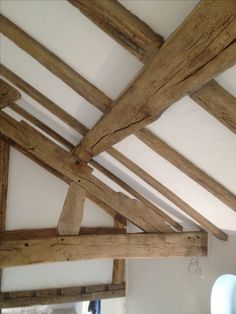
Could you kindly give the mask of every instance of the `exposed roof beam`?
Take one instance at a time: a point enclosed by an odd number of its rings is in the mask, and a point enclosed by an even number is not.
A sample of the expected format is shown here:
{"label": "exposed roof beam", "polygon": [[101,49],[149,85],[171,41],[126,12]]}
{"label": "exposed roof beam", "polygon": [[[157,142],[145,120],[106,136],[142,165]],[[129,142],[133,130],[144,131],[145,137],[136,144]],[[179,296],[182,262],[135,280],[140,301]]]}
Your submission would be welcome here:
{"label": "exposed roof beam", "polygon": [[84,204],[86,195],[86,191],[76,183],[72,182],[69,187],[63,207],[59,220],[57,228],[59,234],[62,235],[74,235],[79,234],[79,233],[81,226],[84,210]]}
{"label": "exposed roof beam", "polygon": [[1,133],[0,136],[0,232],[4,232],[5,230],[5,221],[6,217],[7,199],[8,181],[9,163],[9,159],[10,149],[9,144],[4,141],[1,137]]}
{"label": "exposed roof beam", "polygon": [[[158,231],[167,232],[171,229],[166,223],[172,224],[173,220],[168,216],[166,214],[166,219],[163,219],[164,212],[162,215],[148,207],[139,201],[130,199],[130,198],[120,193],[115,192],[98,179],[93,176],[88,176],[88,173],[83,173],[88,167],[82,168],[77,164],[77,160],[69,153],[65,151],[53,142],[28,125],[24,122],[19,123],[2,112],[0,114],[0,131],[14,142],[29,154],[33,155],[39,161],[53,169],[57,172],[75,182],[85,189],[88,194],[94,196],[109,206],[145,231],[150,232]],[[174,222],[174,227],[179,224]]]}
{"label": "exposed roof beam", "polygon": [[[195,101],[219,121],[223,124],[229,129],[236,134],[236,98],[229,93],[216,82],[212,80],[197,91],[191,94],[191,98]],[[235,203],[236,205],[236,200]]]}
{"label": "exposed roof beam", "polygon": [[153,258],[173,256],[203,256],[207,255],[207,233],[199,232],[183,232],[179,233],[153,234],[142,233],[136,234],[102,235],[93,235],[61,236],[48,239],[9,241],[1,241],[0,246],[0,267],[7,267],[25,265],[40,263],[94,259],[110,259],[114,258],[118,259],[145,258]]}
{"label": "exposed roof beam", "polygon": [[83,97],[92,104],[101,110],[103,110],[110,105],[110,99],[106,95],[85,79],[73,69],[69,66],[53,53],[17,26],[4,16],[1,13],[0,18],[0,26],[1,33],[34,58],[51,72],[58,77]]}
{"label": "exposed roof beam", "polygon": [[124,138],[154,121],[172,104],[191,91],[199,88],[213,77],[236,63],[236,24],[235,17],[236,1],[215,2],[211,1],[201,1],[193,11],[169,38],[154,58],[149,61],[141,72],[94,127],[84,137],[75,153],[80,159],[86,162],[96,155],[105,150]]}
{"label": "exposed roof beam", "polygon": [[5,292],[0,294],[0,307],[3,308],[24,307],[27,306],[40,305],[57,304],[70,303],[94,300],[95,299],[104,299],[124,297],[125,295],[125,284],[123,283],[120,285],[105,284],[89,286],[73,287],[57,288],[36,290],[18,291]]}
{"label": "exposed roof beam", "polygon": [[1,79],[0,80],[0,109],[2,109],[8,106],[10,103],[15,101],[21,98],[21,96],[19,92],[14,88],[6,82]]}
{"label": "exposed roof beam", "polygon": [[206,230],[207,230],[213,234],[218,238],[222,240],[227,240],[228,236],[211,222],[194,209],[179,197],[150,175],[141,168],[136,164],[113,148],[110,148],[109,151],[110,155],[117,159],[117,160],[122,162],[122,164],[127,166],[134,173],[138,176],[153,188],[163,195],[167,199],[169,200],[193,219],[198,223]]}
{"label": "exposed roof beam", "polygon": [[153,134],[153,133],[146,128],[137,132],[134,134],[154,151],[174,165],[176,167],[182,171],[196,182],[202,186],[220,200],[224,203],[231,208],[236,211],[236,196],[222,185],[214,179],[205,173],[199,168],[186,158],[158,137]]}
{"label": "exposed roof beam", "polygon": [[120,4],[118,1],[111,0],[107,1],[88,0],[67,0],[76,7],[91,20],[126,49],[127,49],[139,59],[142,63],[154,50],[158,50],[162,45],[164,41],[162,37],[154,32],[148,25],[143,22]]}

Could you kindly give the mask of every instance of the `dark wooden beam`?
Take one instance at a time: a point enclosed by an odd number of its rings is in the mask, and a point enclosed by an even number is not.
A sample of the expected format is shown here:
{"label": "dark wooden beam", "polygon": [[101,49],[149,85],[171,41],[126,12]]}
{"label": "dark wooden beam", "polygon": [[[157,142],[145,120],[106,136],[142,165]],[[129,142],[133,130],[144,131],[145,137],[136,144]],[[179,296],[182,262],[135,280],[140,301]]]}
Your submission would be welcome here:
{"label": "dark wooden beam", "polygon": [[236,60],[236,23],[235,18],[236,2],[232,0],[222,2],[220,1],[202,1],[196,6],[192,12],[168,39],[158,53],[146,64],[144,68],[124,92],[120,96],[95,126],[87,133],[74,153],[78,158],[86,162],[96,155],[100,153],[126,137],[154,121],[169,107],[175,102],[188,93],[199,88],[218,74],[235,64]]}
{"label": "dark wooden beam", "polygon": [[125,8],[117,1],[113,0],[108,1],[104,0],[96,1],[98,0],[67,0],[77,8],[104,31],[114,39],[126,49],[127,49],[142,62],[150,56],[155,50],[159,50],[164,41],[162,37],[156,33],[147,25]]}
{"label": "dark wooden beam", "polygon": [[23,50],[34,58],[51,72],[58,77],[89,102],[101,110],[103,110],[110,105],[110,99],[102,92],[84,78],[57,56],[17,26],[4,16],[1,13],[0,18],[0,29],[2,34],[12,41]]}
{"label": "dark wooden beam", "polygon": [[[158,231],[167,232],[172,229],[166,224],[166,220],[156,212],[139,201],[130,199],[130,198],[120,193],[115,192],[95,177],[87,173],[86,174],[88,167],[81,168],[78,164],[77,160],[69,153],[65,151],[53,142],[35,130],[24,122],[19,123],[2,112],[0,114],[0,132],[14,142],[29,154],[34,156],[38,160],[47,166],[59,173],[63,176],[76,183],[86,190],[87,193],[94,196],[109,206],[145,231],[150,232]],[[166,215],[167,222],[170,223],[171,218]],[[174,227],[177,225],[174,221]]]}
{"label": "dark wooden beam", "polygon": [[10,103],[15,101],[21,98],[21,96],[19,92],[14,88],[6,82],[1,79],[0,80],[0,109],[2,109],[8,106]]}
{"label": "dark wooden beam", "polygon": [[[191,94],[191,98],[195,101],[204,109],[209,113],[214,116],[217,120],[223,124],[230,130],[236,134],[236,98],[228,92],[215,81],[211,81],[195,92],[196,93]],[[236,200],[235,203],[236,205]]]}
{"label": "dark wooden beam", "polygon": [[124,297],[125,295],[125,284],[123,283],[119,285],[107,284],[95,285],[91,286],[71,287],[61,288],[47,289],[35,290],[17,291],[5,292],[0,294],[0,307],[4,309],[4,308],[27,307],[25,306],[42,305],[55,304],[70,303],[95,300],[98,299],[104,299]]}
{"label": "dark wooden beam", "polygon": [[7,267],[44,263],[81,260],[94,259],[121,259],[144,258],[153,258],[175,256],[205,256],[207,253],[207,233],[199,232],[180,232],[182,233],[150,234],[145,233],[133,234],[99,235],[89,235],[61,236],[44,239],[9,241],[0,241],[0,268]]}

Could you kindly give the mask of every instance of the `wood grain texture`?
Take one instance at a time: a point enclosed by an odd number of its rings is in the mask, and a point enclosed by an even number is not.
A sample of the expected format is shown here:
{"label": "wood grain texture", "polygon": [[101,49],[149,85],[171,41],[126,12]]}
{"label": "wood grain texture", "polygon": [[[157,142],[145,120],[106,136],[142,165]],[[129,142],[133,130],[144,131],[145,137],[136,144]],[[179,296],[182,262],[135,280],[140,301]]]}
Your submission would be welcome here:
{"label": "wood grain texture", "polygon": [[0,133],[0,232],[4,232],[5,230],[6,211],[7,207],[7,201],[8,181],[9,163],[9,159],[10,149],[9,144],[5,142],[2,138]]}
{"label": "wood grain texture", "polygon": [[[124,282],[125,282],[125,259],[114,259],[113,262],[112,283],[115,284],[120,284]],[[124,228],[124,224],[115,219],[114,222],[114,228],[117,230],[123,230]]]}
{"label": "wood grain texture", "polygon": [[58,77],[89,102],[98,108],[102,110],[110,105],[110,99],[102,92],[84,78],[57,56],[21,29],[4,16],[1,13],[0,18],[0,25],[1,33],[5,36],[12,41],[23,50],[29,54],[50,71]]}
{"label": "wood grain texture", "polygon": [[217,120],[223,124],[230,130],[236,134],[236,98],[228,92],[215,81],[212,80],[190,96],[196,102],[204,109],[209,113],[214,116]]}
{"label": "wood grain texture", "polygon": [[0,74],[21,90],[28,95],[37,102],[50,112],[57,117],[76,131],[83,135],[87,133],[88,129],[82,124],[72,116],[65,111],[59,106],[46,97],[37,90],[32,86],[23,80],[21,78],[11,71],[6,67],[4,65],[0,64]]}
{"label": "wood grain texture", "polygon": [[59,220],[57,228],[59,234],[62,235],[74,235],[79,234],[80,229],[83,217],[84,209],[84,204],[86,195],[86,191],[81,187],[75,183],[73,182],[72,182],[69,187],[63,207]]}
{"label": "wood grain texture", "polygon": [[2,109],[6,107],[12,102],[13,102],[21,98],[21,96],[19,92],[9,84],[3,80],[1,78],[0,80],[0,109]]}
{"label": "wood grain texture", "polygon": [[223,1],[202,1],[196,6],[192,12],[168,39],[154,58],[149,61],[129,86],[120,96],[106,112],[97,124],[87,133],[74,153],[83,161],[88,161],[91,157],[100,153],[146,125],[154,121],[172,104],[191,91],[198,89],[216,75],[225,70],[236,63],[236,2],[232,0]]}
{"label": "wood grain texture", "polygon": [[118,160],[122,161],[122,164],[127,166],[134,173],[138,176],[153,188],[163,195],[167,199],[169,200],[197,222],[206,230],[210,232],[218,238],[222,240],[227,240],[227,235],[207,219],[200,214],[194,209],[179,197],[150,175],[141,168],[136,164],[113,148],[109,149],[110,155],[115,157]]}
{"label": "wood grain texture", "polygon": [[[182,171],[196,182],[199,184],[232,209],[236,211],[236,196],[231,192],[224,187],[224,186],[208,175],[186,158],[162,140],[147,129],[143,129],[135,133],[135,135],[153,150],[171,163],[180,170]],[[199,90],[208,89],[208,84]],[[213,99],[216,96],[212,96]],[[235,108],[236,111],[236,105]]]}
{"label": "wood grain texture", "polygon": [[2,308],[23,307],[37,305],[60,304],[67,303],[71,303],[101,299],[117,298],[125,296],[125,285],[124,283],[120,285],[105,284],[89,286],[70,287],[49,289],[34,290],[18,291],[5,292],[0,294],[0,307]]}
{"label": "wood grain texture", "polygon": [[153,258],[173,256],[203,256],[207,255],[207,233],[197,232],[180,232],[182,233],[160,234],[144,234],[146,233],[134,234],[104,235],[80,235],[76,236],[56,237],[49,239],[42,239],[14,241],[0,241],[0,267],[6,267],[35,264],[36,263],[43,263],[65,261],[85,260],[90,259],[112,259]]}
{"label": "wood grain texture", "polygon": [[126,49],[127,49],[141,61],[143,61],[155,50],[159,50],[163,43],[163,38],[157,34],[147,25],[125,8],[117,1],[113,0],[88,0],[67,0],[77,8],[104,31],[114,39]]}
{"label": "wood grain texture", "polygon": [[154,232],[160,231],[165,232],[172,230],[165,222],[165,220],[156,212],[139,201],[130,198],[120,193],[115,192],[97,178],[88,174],[88,167],[81,168],[78,164],[77,160],[69,153],[65,151],[56,144],[43,135],[38,132],[24,122],[19,123],[2,112],[0,114],[0,132],[18,145],[25,151],[32,155],[41,162],[70,180],[78,184],[85,189],[88,195],[93,195],[100,200],[112,208],[120,214],[147,232]]}

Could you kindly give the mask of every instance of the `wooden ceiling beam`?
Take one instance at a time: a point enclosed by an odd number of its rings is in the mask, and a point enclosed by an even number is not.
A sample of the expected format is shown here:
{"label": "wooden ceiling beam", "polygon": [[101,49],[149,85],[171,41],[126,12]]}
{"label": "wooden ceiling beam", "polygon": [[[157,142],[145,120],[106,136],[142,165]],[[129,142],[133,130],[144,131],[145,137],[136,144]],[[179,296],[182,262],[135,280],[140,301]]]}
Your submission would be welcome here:
{"label": "wooden ceiling beam", "polygon": [[44,263],[68,261],[95,259],[114,259],[153,258],[175,256],[203,256],[207,255],[207,233],[199,232],[180,232],[182,233],[150,234],[145,233],[133,234],[103,235],[93,235],[61,236],[48,239],[9,241],[1,241],[0,246],[0,267],[6,267],[35,264],[36,263]]}
{"label": "wooden ceiling beam", "polygon": [[218,238],[222,240],[227,240],[228,236],[221,230],[212,223],[184,201],[170,190],[167,188],[160,182],[154,178],[136,164],[113,148],[110,148],[109,151],[110,155],[117,159],[115,160],[121,161],[123,165],[127,166],[130,170],[142,179],[142,180],[148,184],[154,189],[165,197],[198,223],[199,223],[201,227],[210,232]]}
{"label": "wooden ceiling beam", "polygon": [[84,210],[84,206],[86,195],[86,191],[76,183],[72,182],[69,187],[63,207],[59,220],[57,228],[59,234],[62,235],[74,235],[79,234],[81,226]]}
{"label": "wooden ceiling beam", "polygon": [[23,50],[34,58],[45,67],[69,86],[76,92],[89,102],[99,109],[102,110],[106,109],[110,104],[110,99],[105,94],[84,78],[62,60],[57,56],[21,29],[4,16],[1,13],[0,18],[0,29],[2,34],[12,41]]}
{"label": "wooden ceiling beam", "polygon": [[[154,231],[168,232],[172,229],[165,223],[170,223],[171,218],[166,215],[168,219],[163,219],[163,214],[162,216],[157,212],[146,206],[142,203],[140,201],[134,200],[120,193],[115,192],[94,176],[88,175],[86,167],[81,168],[78,164],[77,160],[69,153],[65,151],[46,137],[38,132],[23,121],[19,123],[2,112],[0,114],[0,132],[14,142],[29,154],[34,156],[38,160],[47,166],[84,188],[89,195],[92,195],[106,204],[111,207],[121,215],[125,217],[139,227],[148,232],[156,232]],[[174,224],[174,228],[178,225],[175,221]]]}
{"label": "wooden ceiling beam", "polygon": [[100,153],[126,137],[154,121],[169,107],[175,102],[187,94],[191,91],[198,89],[216,75],[220,73],[236,63],[236,24],[235,17],[236,1],[228,0],[223,3],[218,1],[202,1],[196,6],[192,12],[168,39],[158,53],[147,63],[143,69],[124,92],[120,96],[92,129],[87,133],[74,153],[78,158],[86,162],[96,155]]}
{"label": "wooden ceiling beam", "polygon": [[[204,109],[213,116],[230,130],[236,134],[236,98],[229,93],[215,81],[212,80],[197,91],[193,93],[190,97]],[[236,207],[236,200],[235,205]]]}
{"label": "wooden ceiling beam", "polygon": [[154,50],[159,50],[164,41],[162,37],[154,32],[151,28],[137,17],[135,16],[117,1],[112,0],[106,1],[88,0],[67,0],[104,31],[121,45],[141,61],[143,62],[152,54]]}
{"label": "wooden ceiling beam", "polygon": [[220,200],[224,203],[231,208],[236,211],[236,196],[221,184],[211,177],[205,173],[199,168],[186,158],[154,134],[146,128],[136,132],[135,135],[154,151],[167,160],[172,164],[183,172],[192,179],[203,187]]}
{"label": "wooden ceiling beam", "polygon": [[0,109],[2,109],[6,107],[11,103],[21,98],[21,96],[19,92],[14,88],[6,82],[1,79],[0,80]]}
{"label": "wooden ceiling beam", "polygon": [[37,305],[59,304],[68,303],[73,303],[77,302],[90,301],[96,299],[100,299],[119,298],[125,296],[125,284],[123,283],[119,285],[106,284],[87,286],[73,287],[57,288],[36,290],[16,291],[5,292],[0,294],[0,307],[4,309],[6,308],[23,307]]}

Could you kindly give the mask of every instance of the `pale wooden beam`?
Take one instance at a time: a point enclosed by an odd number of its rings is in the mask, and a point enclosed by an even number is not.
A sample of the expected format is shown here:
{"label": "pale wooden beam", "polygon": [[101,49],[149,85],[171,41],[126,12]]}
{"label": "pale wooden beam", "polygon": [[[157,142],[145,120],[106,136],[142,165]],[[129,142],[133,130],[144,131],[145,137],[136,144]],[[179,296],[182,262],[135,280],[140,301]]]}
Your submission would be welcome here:
{"label": "pale wooden beam", "polygon": [[200,89],[191,95],[191,98],[199,104],[205,110],[212,115],[229,129],[236,134],[236,98],[228,92],[215,81],[211,81],[205,85]]}
{"label": "pale wooden beam", "polygon": [[0,74],[21,90],[28,95],[37,102],[50,112],[72,128],[76,131],[83,135],[87,133],[88,129],[82,124],[72,116],[65,111],[59,106],[46,97],[33,87],[23,80],[18,76],[7,68],[4,65],[0,64]]}
{"label": "pale wooden beam", "polygon": [[146,65],[140,73],[100,120],[86,135],[82,140],[79,146],[75,151],[74,154],[84,161],[88,161],[94,156],[105,150],[124,138],[154,121],[169,107],[175,102],[191,91],[198,89],[216,75],[235,64],[236,60],[236,23],[235,18],[236,2],[232,0],[222,2],[220,1],[201,1],[192,12],[169,38],[157,54]]}
{"label": "pale wooden beam", "polygon": [[62,235],[74,235],[79,234],[79,233],[81,226],[83,216],[84,208],[84,204],[86,195],[86,191],[76,183],[72,182],[69,187],[63,207],[59,220],[57,228],[59,234]]}
{"label": "pale wooden beam", "polygon": [[[113,266],[112,283],[115,284],[120,284],[124,282],[125,282],[125,260],[123,259],[117,259],[113,260]],[[124,228],[124,224],[119,222],[119,221],[115,219],[114,222],[114,228],[116,228],[116,230],[123,230]]]}
{"label": "pale wooden beam", "polygon": [[18,291],[5,292],[0,294],[0,307],[3,308],[26,307],[26,306],[41,305],[55,304],[72,303],[76,302],[89,301],[99,299],[104,299],[124,297],[125,295],[125,285],[124,283],[120,285],[105,284],[89,286],[59,288],[49,289],[34,290]]}
{"label": "pale wooden beam", "polygon": [[112,208],[120,214],[147,232],[155,232],[159,231],[163,232],[167,232],[172,229],[166,224],[166,220],[156,212],[139,201],[133,200],[126,196],[119,193],[115,192],[98,179],[95,177],[88,174],[88,167],[81,168],[78,164],[77,160],[69,153],[65,151],[49,139],[35,130],[24,122],[19,123],[1,111],[0,116],[0,132],[14,142],[29,154],[34,156],[39,161],[63,176],[76,183],[86,190],[87,193],[94,196]]}
{"label": "pale wooden beam", "polygon": [[14,88],[6,82],[1,79],[0,80],[0,109],[2,109],[8,106],[10,103],[15,101],[21,98],[21,96],[19,92]]}
{"label": "pale wooden beam", "polygon": [[[236,196],[231,192],[224,187],[224,186],[208,175],[186,158],[162,140],[147,129],[143,129],[137,132],[136,131],[136,136],[152,149],[154,151],[167,160],[207,190],[224,203],[231,208],[236,211]],[[205,88],[206,84],[201,90]]]}
{"label": "pale wooden beam", "polygon": [[154,33],[152,29],[120,4],[118,1],[110,0],[109,1],[103,0],[98,1],[96,0],[67,0],[77,8],[91,20],[126,49],[136,56],[140,61],[144,61],[148,56],[152,54],[154,50],[158,50],[162,45],[164,40],[160,35]]}
{"label": "pale wooden beam", "polygon": [[175,194],[158,181],[132,161],[117,151],[112,148],[109,151],[110,155],[115,157],[117,160],[122,161],[122,164],[127,166],[134,173],[138,176],[153,188],[163,195],[167,199],[169,200],[188,215],[192,218],[198,223],[206,230],[207,230],[213,234],[218,238],[222,240],[227,240],[227,235],[207,219],[200,214],[194,209]]}
{"label": "pale wooden beam", "polygon": [[207,255],[207,233],[197,232],[180,232],[182,233],[158,234],[149,234],[145,233],[133,234],[101,235],[93,235],[61,236],[48,239],[9,241],[1,241],[0,246],[0,267],[7,267],[43,263],[95,259],[114,259],[153,258],[175,256],[203,256]]}
{"label": "pale wooden beam", "polygon": [[50,71],[58,77],[93,105],[102,110],[110,105],[110,99],[106,95],[85,79],[79,74],[64,62],[57,56],[21,29],[4,16],[1,13],[0,18],[0,25],[1,33],[5,36],[12,41],[23,50],[29,54]]}
{"label": "pale wooden beam", "polygon": [[[4,241],[21,240],[27,240],[40,239],[44,238],[45,239],[59,236],[58,230],[55,228],[49,228],[45,229],[21,229],[2,232],[0,232],[0,241]],[[126,232],[126,229],[119,229],[112,227],[81,227],[79,233],[79,234],[84,235],[113,234],[122,234]]]}

